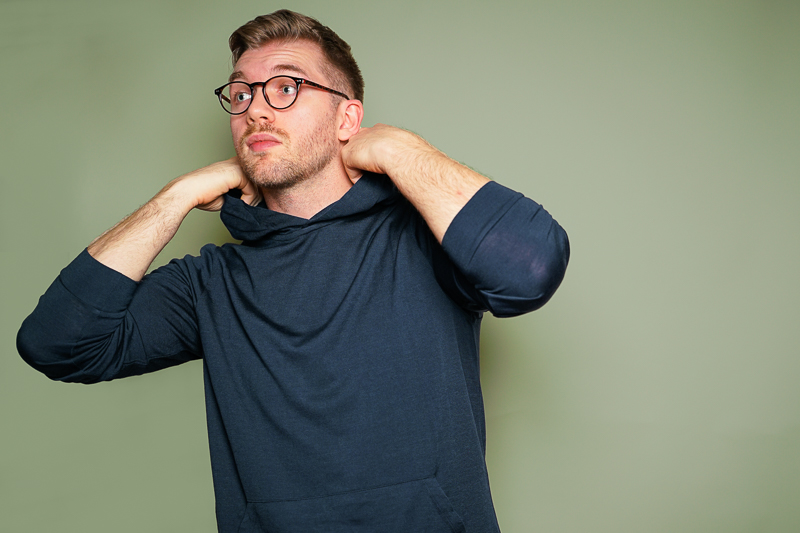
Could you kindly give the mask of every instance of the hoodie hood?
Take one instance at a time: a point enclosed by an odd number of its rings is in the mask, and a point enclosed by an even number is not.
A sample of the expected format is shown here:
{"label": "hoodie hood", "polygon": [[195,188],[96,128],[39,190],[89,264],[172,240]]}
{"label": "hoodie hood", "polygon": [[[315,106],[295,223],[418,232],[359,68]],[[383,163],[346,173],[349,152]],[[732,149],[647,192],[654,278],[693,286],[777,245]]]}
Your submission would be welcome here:
{"label": "hoodie hood", "polygon": [[256,206],[250,206],[237,197],[238,190],[229,192],[224,196],[225,201],[220,213],[221,219],[233,238],[243,241],[257,241],[340,219],[368,213],[375,208],[398,200],[400,194],[387,176],[365,172],[361,178],[337,201],[328,206],[308,220],[298,217],[270,210],[263,203]]}

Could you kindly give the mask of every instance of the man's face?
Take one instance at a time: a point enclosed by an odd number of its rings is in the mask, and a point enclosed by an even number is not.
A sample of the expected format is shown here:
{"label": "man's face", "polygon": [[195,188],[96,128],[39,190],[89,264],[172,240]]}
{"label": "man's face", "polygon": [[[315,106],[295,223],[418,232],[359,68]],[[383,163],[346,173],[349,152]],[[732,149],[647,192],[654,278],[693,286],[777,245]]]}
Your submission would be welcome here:
{"label": "man's face", "polygon": [[[231,116],[231,130],[236,151],[245,174],[258,186],[277,189],[287,188],[322,173],[339,154],[340,144],[337,138],[335,96],[323,91],[301,85],[296,101],[287,109],[277,111],[267,104],[259,85],[250,106],[244,114]],[[330,87],[330,81],[321,72],[323,56],[317,45],[306,41],[296,41],[289,43],[270,43],[260,48],[246,51],[237,62],[231,79],[251,83],[264,81],[276,75],[287,75],[304,78]]]}

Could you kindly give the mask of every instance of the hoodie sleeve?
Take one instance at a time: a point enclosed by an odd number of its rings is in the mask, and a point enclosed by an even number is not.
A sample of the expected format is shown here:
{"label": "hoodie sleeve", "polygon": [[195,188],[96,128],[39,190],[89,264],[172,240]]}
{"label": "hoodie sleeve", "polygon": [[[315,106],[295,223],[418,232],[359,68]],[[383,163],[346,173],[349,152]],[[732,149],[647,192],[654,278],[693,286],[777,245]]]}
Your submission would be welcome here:
{"label": "hoodie sleeve", "polygon": [[31,315],[23,322],[17,337],[17,349],[26,362],[52,379],[70,382],[92,383],[145,373],[199,358],[199,343],[193,303],[193,293],[185,261],[175,261],[151,273],[138,283],[100,263],[85,250],[64,269],[42,297]]}
{"label": "hoodie sleeve", "polygon": [[442,248],[457,269],[447,268],[438,263],[436,273],[441,285],[461,305],[473,311],[490,311],[497,317],[516,316],[539,308],[549,300],[562,281],[569,258],[569,246],[567,234],[542,206],[516,192],[494,182],[489,182],[477,192],[455,217],[444,236]]}

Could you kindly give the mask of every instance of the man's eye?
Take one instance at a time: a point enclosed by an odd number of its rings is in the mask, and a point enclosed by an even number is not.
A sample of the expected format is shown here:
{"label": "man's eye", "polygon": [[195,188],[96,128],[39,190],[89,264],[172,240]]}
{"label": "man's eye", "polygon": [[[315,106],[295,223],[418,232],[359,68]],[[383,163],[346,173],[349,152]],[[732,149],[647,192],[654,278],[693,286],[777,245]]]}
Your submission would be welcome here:
{"label": "man's eye", "polygon": [[285,96],[292,95],[296,92],[296,86],[294,85],[286,84],[288,85],[283,85],[279,88],[279,92],[280,94]]}
{"label": "man's eye", "polygon": [[232,101],[234,102],[241,103],[246,101],[250,99],[251,98],[251,94],[247,92],[237,92],[232,95]]}

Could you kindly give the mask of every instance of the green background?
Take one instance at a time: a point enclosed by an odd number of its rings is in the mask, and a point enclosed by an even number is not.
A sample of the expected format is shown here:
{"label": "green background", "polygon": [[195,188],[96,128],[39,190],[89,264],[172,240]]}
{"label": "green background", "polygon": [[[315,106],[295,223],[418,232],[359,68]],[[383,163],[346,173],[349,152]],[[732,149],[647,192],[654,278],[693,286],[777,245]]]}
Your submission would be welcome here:
{"label": "green background", "polygon": [[[800,171],[800,2],[792,1],[382,1],[153,1],[119,2],[0,0],[0,107],[2,172],[0,370],[0,532],[211,532],[215,527],[200,362],[145,376],[90,386],[54,383],[29,368],[15,353],[15,330],[59,271],[94,238],[182,173],[232,155],[227,119],[211,92],[229,75],[227,36],[255,15],[286,7],[317,17],[351,43],[367,82],[365,125],[382,122],[413,129],[453,157],[542,203],[567,228],[572,246],[571,263],[561,289],[544,309],[522,318],[484,321],[482,370],[488,426],[487,458],[500,526],[508,532],[788,532],[800,529]],[[193,213],[159,260],[195,252],[206,242],[227,239],[215,214]]]}

